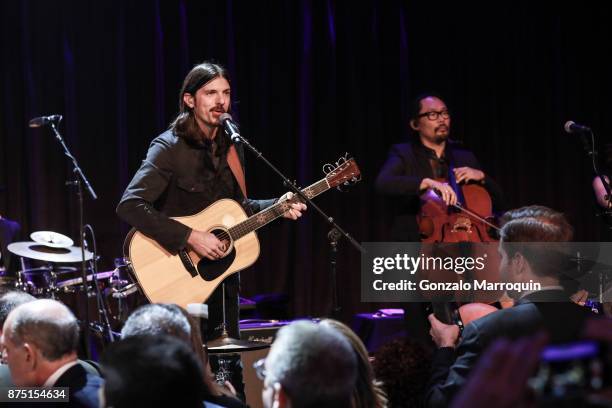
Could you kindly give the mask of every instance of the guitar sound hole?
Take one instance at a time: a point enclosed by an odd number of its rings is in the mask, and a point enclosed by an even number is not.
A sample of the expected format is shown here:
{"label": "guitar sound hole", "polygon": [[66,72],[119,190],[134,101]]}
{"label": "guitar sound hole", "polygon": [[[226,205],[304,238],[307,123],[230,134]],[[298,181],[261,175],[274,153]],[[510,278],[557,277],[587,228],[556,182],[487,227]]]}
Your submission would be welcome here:
{"label": "guitar sound hole", "polygon": [[220,229],[215,229],[211,231],[224,245],[224,251],[226,252],[230,249],[231,245],[231,240],[227,231]]}

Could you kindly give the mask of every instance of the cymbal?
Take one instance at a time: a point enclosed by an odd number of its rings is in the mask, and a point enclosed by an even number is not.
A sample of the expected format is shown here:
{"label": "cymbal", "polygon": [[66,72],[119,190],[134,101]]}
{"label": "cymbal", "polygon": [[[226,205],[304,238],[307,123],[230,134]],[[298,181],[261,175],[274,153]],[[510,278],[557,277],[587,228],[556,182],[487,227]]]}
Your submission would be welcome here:
{"label": "cymbal", "polygon": [[[8,245],[7,249],[12,253],[19,256],[32,259],[55,263],[70,263],[81,262],[82,258],[81,249],[80,247],[72,246],[65,248],[53,248],[31,241],[24,241],[22,242],[15,242]],[[85,260],[87,261],[93,259],[93,253],[89,251],[85,250]]]}
{"label": "cymbal", "polygon": [[270,344],[245,340],[241,340],[228,337],[222,337],[209,341],[207,344],[208,351],[212,354],[233,353],[256,350],[260,349],[269,348]]}
{"label": "cymbal", "polygon": [[37,231],[30,234],[30,238],[37,243],[46,246],[56,248],[68,248],[74,244],[73,240],[67,236],[53,231]]}

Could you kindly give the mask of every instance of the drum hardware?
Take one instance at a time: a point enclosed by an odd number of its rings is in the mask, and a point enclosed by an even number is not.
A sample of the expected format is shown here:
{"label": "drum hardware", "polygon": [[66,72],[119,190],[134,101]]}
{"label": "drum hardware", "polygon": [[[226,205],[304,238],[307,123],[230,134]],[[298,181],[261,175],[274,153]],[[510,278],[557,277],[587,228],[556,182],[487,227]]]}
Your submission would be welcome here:
{"label": "drum hardware", "polygon": [[[81,304],[85,309],[84,322],[89,322],[89,314],[86,299],[96,297],[98,320],[104,322],[110,332],[110,323],[107,316],[108,306],[103,298],[98,284],[99,280],[112,279],[119,272],[115,270],[96,274],[96,262],[99,258],[90,249],[72,246],[73,241],[64,235],[50,231],[39,231],[31,234],[32,241],[15,242],[8,245],[8,251],[20,257],[21,267],[17,274],[17,280],[15,287],[35,296],[55,299],[69,305],[74,304],[74,312],[78,315],[81,311],[76,300],[67,299],[65,295],[83,296],[85,301]],[[70,273],[77,274],[77,269],[73,267],[60,267],[55,264],[62,264],[79,263],[83,261],[83,255],[87,264],[85,270],[91,272],[86,275],[86,284],[83,283],[83,276],[71,277],[66,275]],[[27,268],[26,259],[41,261],[49,263],[45,266],[34,268]],[[90,226],[86,226],[92,237],[92,242],[94,242],[93,232]]]}
{"label": "drum hardware", "polygon": [[[87,275],[87,281],[90,282],[95,278],[97,280],[106,279],[110,279],[112,282],[115,277],[118,277],[118,270],[112,270],[114,271],[101,272],[94,275],[94,274]],[[63,288],[70,289],[70,287],[83,284],[82,277],[79,277],[71,279],[57,282],[57,288]]]}
{"label": "drum hardware", "polygon": [[[66,304],[75,314],[84,325],[87,319],[92,334],[96,331],[104,333],[105,343],[117,337],[116,331],[136,306],[142,303],[142,299],[134,294],[140,290],[130,272],[131,265],[126,258],[115,258],[116,269],[100,272],[96,271],[98,256],[95,249],[95,238],[87,225],[88,235],[84,250],[87,262],[86,269],[86,282],[75,264],[81,261],[81,248],[72,246],[70,238],[52,231],[39,231],[30,235],[32,241],[12,243],[8,249],[20,259],[20,269],[14,277],[7,277],[0,283],[22,290],[39,298],[51,298]],[[87,248],[87,240],[92,245]],[[84,313],[91,317],[86,319]]]}
{"label": "drum hardware", "polygon": [[[226,319],[225,294],[225,284],[223,281],[222,286],[222,308],[223,320],[221,324],[221,337],[210,341],[206,345],[210,354],[229,354],[271,347],[269,344],[231,338],[227,330]],[[231,378],[231,358],[224,358],[220,355],[217,362],[219,366],[215,373],[215,381],[220,384],[223,384]]]}
{"label": "drum hardware", "polygon": [[[95,290],[95,293],[97,305],[98,317],[102,322],[101,324],[105,327],[110,342],[114,342],[114,335],[109,319],[110,309],[105,297],[103,295],[99,283],[97,264],[97,258],[95,255],[97,252],[95,234],[93,228],[90,224],[82,225],[81,241],[83,245],[82,253],[89,248],[86,238],[86,232],[89,232],[89,236],[93,251],[93,260],[89,262],[93,273],[91,276],[91,281]],[[86,275],[85,265],[82,269],[81,280],[82,286],[88,295],[89,286],[87,283],[90,277]],[[86,304],[85,308],[86,314],[84,323],[87,328],[89,325],[89,318]],[[79,194],[81,199],[82,201],[82,194]]]}
{"label": "drum hardware", "polygon": [[138,291],[140,289],[139,288],[136,283],[131,283],[119,289],[115,288],[111,288],[111,295],[113,298],[120,299],[124,299],[128,297],[130,295]]}
{"label": "drum hardware", "polygon": [[221,283],[222,289],[222,308],[223,320],[220,326],[221,328],[221,333],[220,337],[207,342],[208,350],[212,353],[230,353],[240,351],[244,351],[255,350],[260,348],[264,348],[270,346],[264,343],[254,342],[231,338],[227,330],[226,319],[225,292],[225,282]]}
{"label": "drum hardware", "polygon": [[[45,123],[44,122],[30,121],[30,127],[38,127],[42,125],[48,125],[52,131],[62,148],[64,155],[68,160],[72,166],[73,179],[67,181],[65,184],[74,187],[78,204],[77,206],[78,210],[75,215],[78,220],[79,232],[80,256],[75,256],[76,260],[71,262],[80,262],[82,279],[86,281],[86,274],[88,255],[85,249],[85,233],[86,225],[84,219],[84,195],[83,190],[85,190],[94,201],[98,198],[88,180],[85,176],[78,163],[77,159],[70,151],[58,129],[59,123],[62,117],[58,115],[56,120],[52,120]],[[87,303],[85,298],[85,306],[86,310],[82,329],[85,343],[89,345],[90,341],[88,328],[89,324],[89,314],[87,311]],[[91,359],[91,350],[87,347],[86,354],[87,358]],[[89,227],[93,238],[93,230]],[[96,272],[94,263],[94,273]]]}

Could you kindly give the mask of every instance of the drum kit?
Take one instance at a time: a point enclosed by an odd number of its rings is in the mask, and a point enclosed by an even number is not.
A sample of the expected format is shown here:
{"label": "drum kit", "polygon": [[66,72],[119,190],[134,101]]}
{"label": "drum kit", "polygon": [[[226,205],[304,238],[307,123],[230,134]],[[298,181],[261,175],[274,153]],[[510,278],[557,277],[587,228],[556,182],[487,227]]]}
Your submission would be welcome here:
{"label": "drum kit", "polygon": [[[115,259],[115,269],[110,271],[97,272],[93,252],[74,246],[73,240],[62,234],[51,231],[37,231],[30,235],[31,241],[14,242],[8,245],[7,250],[19,257],[20,267],[15,277],[4,277],[3,286],[12,286],[39,298],[49,298],[58,300],[65,304],[82,320],[87,309],[91,328],[104,332],[119,329],[131,311],[143,302],[143,296],[137,294],[138,286],[133,280],[129,270],[129,261],[123,257]],[[88,265],[85,285],[80,266],[83,256]],[[85,290],[88,296],[82,295]],[[100,326],[107,330],[99,330]]]}
{"label": "drum kit", "polygon": [[[13,254],[19,257],[20,267],[15,277],[5,277],[2,285],[15,287],[38,298],[49,298],[61,301],[69,307],[79,319],[83,319],[86,308],[89,312],[90,327],[96,332],[105,334],[108,325],[104,323],[108,320],[111,331],[119,331],[131,312],[146,301],[131,273],[129,260],[125,258],[115,258],[115,270],[94,273],[95,263],[94,254],[88,250],[82,251],[68,236],[52,231],[37,231],[30,235],[31,241],[16,242],[9,244],[7,249]],[[208,342],[208,348],[211,353],[233,353],[254,350],[270,346],[255,342],[242,341],[228,337],[225,325],[221,338]],[[88,265],[87,282],[84,286],[80,266],[83,252]],[[88,306],[84,304],[83,290],[87,290]],[[100,293],[104,299],[99,299],[96,293]]]}

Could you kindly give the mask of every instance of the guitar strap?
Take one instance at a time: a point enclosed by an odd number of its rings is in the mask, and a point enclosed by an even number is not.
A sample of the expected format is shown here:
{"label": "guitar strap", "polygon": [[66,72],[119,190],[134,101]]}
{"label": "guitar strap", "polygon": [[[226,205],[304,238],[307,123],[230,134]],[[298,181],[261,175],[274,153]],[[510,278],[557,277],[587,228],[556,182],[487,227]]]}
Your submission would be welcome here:
{"label": "guitar strap", "polygon": [[231,145],[228,152],[227,157],[227,162],[245,198],[247,198],[247,194],[245,178],[244,172],[238,156],[238,154],[234,145]]}

